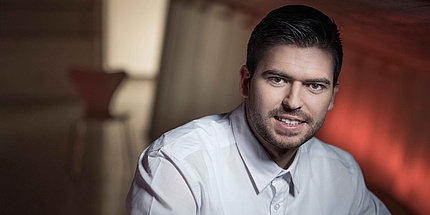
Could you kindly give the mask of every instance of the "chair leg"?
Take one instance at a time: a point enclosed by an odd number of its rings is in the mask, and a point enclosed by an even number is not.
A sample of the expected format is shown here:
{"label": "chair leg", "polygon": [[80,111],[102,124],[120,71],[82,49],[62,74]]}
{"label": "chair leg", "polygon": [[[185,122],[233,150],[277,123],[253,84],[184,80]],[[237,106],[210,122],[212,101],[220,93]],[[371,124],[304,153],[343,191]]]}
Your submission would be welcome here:
{"label": "chair leg", "polygon": [[121,121],[122,129],[123,132],[122,132],[125,139],[126,144],[125,148],[126,152],[126,155],[129,161],[129,167],[132,174],[134,170],[134,160],[133,151],[134,153],[133,147],[134,149],[132,138],[132,133],[131,128],[128,123],[129,123],[126,119],[125,121]]}
{"label": "chair leg", "polygon": [[70,173],[72,167],[74,152],[74,147],[77,134],[76,129],[77,121],[70,122],[68,135],[67,142],[66,155],[67,155],[65,159],[65,163],[64,167],[68,174]]}
{"label": "chair leg", "polygon": [[83,154],[84,156],[85,146],[85,139],[87,128],[87,123],[84,119],[80,119],[76,124],[76,137],[75,142],[73,147],[72,168],[72,177],[76,179],[80,177],[82,172]]}

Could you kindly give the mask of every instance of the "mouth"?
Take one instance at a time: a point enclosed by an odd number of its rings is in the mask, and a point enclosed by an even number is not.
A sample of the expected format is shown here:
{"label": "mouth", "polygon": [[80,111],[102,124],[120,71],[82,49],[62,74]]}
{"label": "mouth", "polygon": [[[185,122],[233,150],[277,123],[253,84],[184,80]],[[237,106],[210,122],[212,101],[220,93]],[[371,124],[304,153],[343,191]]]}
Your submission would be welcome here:
{"label": "mouth", "polygon": [[275,116],[275,119],[286,124],[288,126],[293,127],[304,123],[306,122],[298,119],[290,119],[277,116]]}

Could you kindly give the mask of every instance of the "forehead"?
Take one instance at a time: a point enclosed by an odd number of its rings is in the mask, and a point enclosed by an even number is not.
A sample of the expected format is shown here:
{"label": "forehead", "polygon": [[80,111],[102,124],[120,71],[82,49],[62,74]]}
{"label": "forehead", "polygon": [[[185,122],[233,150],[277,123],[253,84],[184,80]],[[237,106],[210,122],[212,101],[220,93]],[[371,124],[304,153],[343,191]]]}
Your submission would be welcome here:
{"label": "forehead", "polygon": [[269,48],[257,66],[256,71],[257,74],[261,74],[265,71],[272,70],[280,71],[292,76],[299,78],[325,78],[332,81],[334,72],[334,61],[330,53],[322,49],[315,47],[300,47],[293,45],[277,45]]}

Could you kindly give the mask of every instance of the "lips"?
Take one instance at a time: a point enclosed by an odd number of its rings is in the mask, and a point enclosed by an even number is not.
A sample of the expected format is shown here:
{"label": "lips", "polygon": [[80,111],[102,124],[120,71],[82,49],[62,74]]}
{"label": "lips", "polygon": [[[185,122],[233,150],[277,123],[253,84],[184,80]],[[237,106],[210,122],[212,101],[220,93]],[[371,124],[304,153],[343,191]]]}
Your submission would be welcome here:
{"label": "lips", "polygon": [[290,127],[296,126],[300,124],[305,123],[305,121],[298,119],[286,118],[278,116],[275,116],[275,119],[284,123],[288,126],[292,126]]}

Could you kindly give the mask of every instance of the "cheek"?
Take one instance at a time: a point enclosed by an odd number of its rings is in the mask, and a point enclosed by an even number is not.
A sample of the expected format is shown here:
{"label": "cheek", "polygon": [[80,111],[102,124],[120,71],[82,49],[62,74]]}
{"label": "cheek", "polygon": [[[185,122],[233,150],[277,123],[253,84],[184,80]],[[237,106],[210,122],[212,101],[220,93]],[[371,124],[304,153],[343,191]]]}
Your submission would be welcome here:
{"label": "cheek", "polygon": [[314,117],[317,118],[324,118],[327,112],[330,108],[330,99],[312,99],[308,102],[308,106],[309,110]]}
{"label": "cheek", "polygon": [[275,88],[266,84],[261,83],[259,87],[258,88],[254,90],[254,93],[255,97],[259,99],[261,103],[264,103],[261,105],[271,106],[275,106],[273,105],[279,106],[280,103],[281,105],[283,101],[286,96],[286,90],[283,88]]}
{"label": "cheek", "polygon": [[248,98],[249,105],[251,105],[254,112],[254,114],[265,115],[272,110],[279,107],[279,102],[275,102],[274,96],[269,92],[271,91],[267,91],[262,88],[257,88],[259,89],[254,89],[252,90],[250,95]]}

